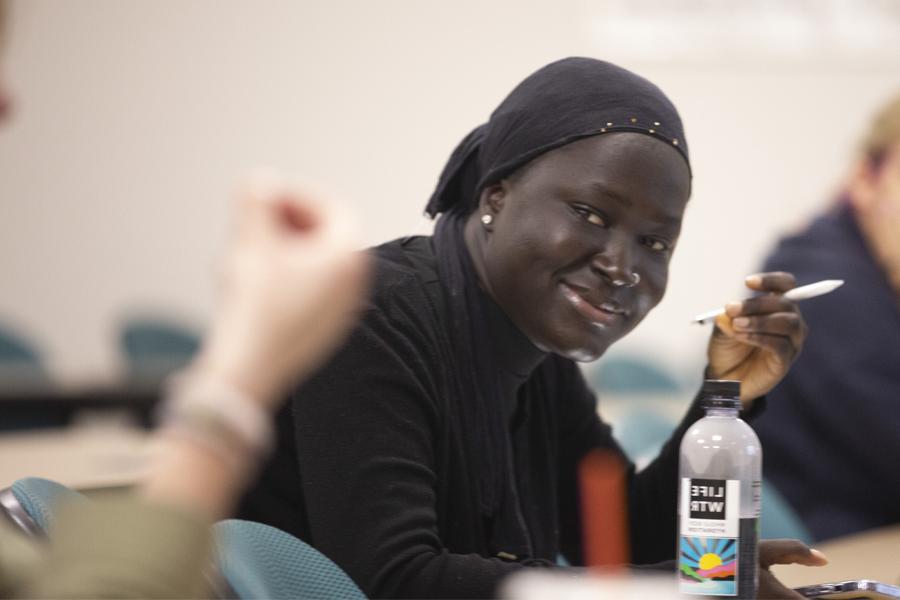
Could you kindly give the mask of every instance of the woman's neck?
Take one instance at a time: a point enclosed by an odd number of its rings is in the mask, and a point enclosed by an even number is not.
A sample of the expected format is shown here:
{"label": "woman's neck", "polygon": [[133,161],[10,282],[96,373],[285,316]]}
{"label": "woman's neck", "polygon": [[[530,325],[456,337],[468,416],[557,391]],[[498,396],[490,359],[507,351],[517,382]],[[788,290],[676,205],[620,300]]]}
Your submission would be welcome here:
{"label": "woman's neck", "polygon": [[548,355],[536,347],[513,322],[496,302],[486,294],[482,288],[479,297],[483,303],[485,316],[487,321],[487,342],[492,345],[497,361],[497,366],[514,379],[521,383],[530,376],[533,371],[543,360]]}
{"label": "woman's neck", "polygon": [[484,314],[488,322],[487,341],[493,345],[498,366],[515,381],[521,384],[547,355],[538,349],[524,334],[507,315],[500,305],[494,300],[486,274],[483,259],[486,241],[486,236],[476,210],[468,219],[464,229],[465,245],[481,292],[478,296],[484,307]]}

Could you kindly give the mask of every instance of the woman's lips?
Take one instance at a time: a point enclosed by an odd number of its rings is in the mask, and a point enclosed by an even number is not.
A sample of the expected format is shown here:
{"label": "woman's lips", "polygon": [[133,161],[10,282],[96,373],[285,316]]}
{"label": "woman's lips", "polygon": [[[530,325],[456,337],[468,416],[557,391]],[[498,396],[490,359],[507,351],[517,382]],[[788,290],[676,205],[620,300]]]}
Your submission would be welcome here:
{"label": "woman's lips", "polygon": [[560,287],[564,296],[568,301],[580,314],[594,325],[604,327],[619,323],[623,317],[621,311],[613,309],[609,310],[604,310],[593,305],[584,298],[574,289],[565,283],[560,283]]}

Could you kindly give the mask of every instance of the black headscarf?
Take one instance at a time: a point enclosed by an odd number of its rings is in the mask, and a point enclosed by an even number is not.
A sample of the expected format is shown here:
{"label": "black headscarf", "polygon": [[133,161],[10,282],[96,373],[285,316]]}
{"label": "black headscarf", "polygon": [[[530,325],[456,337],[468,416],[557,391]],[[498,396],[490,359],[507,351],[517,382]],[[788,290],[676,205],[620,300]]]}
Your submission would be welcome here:
{"label": "black headscarf", "polygon": [[680,152],[689,166],[688,150],[680,118],[673,104],[658,87],[642,77],[615,65],[595,59],[578,57],[563,59],[543,67],[521,82],[492,113],[489,121],[473,130],[454,150],[426,207],[426,213],[433,217],[457,207],[468,213],[477,206],[477,193],[486,186],[499,181],[541,154],[583,138],[610,132],[630,131],[645,134],[660,139]]}
{"label": "black headscarf", "polygon": [[488,122],[474,129],[454,150],[425,209],[432,218],[441,215],[434,235],[439,275],[449,295],[453,329],[450,333],[453,352],[448,384],[467,436],[471,463],[479,474],[478,488],[481,511],[487,516],[495,515],[509,493],[504,493],[512,478],[508,438],[497,380],[497,367],[489,346],[479,342],[487,328],[478,281],[462,234],[469,214],[477,208],[480,191],[490,184],[498,182],[543,153],[586,137],[612,132],[634,132],[652,136],[675,148],[689,165],[688,151],[681,122],[675,107],[658,87],[636,74],[606,62],[588,58],[566,58],[543,67],[521,82],[493,112]]}

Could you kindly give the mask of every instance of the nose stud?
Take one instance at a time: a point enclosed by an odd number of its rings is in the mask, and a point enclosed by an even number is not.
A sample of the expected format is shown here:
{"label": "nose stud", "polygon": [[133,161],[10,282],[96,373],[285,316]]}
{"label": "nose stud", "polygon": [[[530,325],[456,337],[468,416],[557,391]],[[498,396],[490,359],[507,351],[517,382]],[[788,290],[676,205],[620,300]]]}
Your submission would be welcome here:
{"label": "nose stud", "polygon": [[635,272],[632,276],[629,281],[622,280],[616,279],[612,279],[613,286],[618,287],[633,287],[637,285],[640,281],[640,275]]}

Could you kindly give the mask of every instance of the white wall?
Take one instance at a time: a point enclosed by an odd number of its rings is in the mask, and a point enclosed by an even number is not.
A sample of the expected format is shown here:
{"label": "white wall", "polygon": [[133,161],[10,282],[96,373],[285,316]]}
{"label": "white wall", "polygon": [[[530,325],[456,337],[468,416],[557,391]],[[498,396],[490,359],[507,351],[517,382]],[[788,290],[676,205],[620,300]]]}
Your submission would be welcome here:
{"label": "white wall", "polygon": [[[871,110],[900,85],[900,53],[874,47],[861,54],[821,53],[815,39],[795,53],[773,52],[763,39],[730,48],[727,35],[697,36],[697,32],[729,26],[727,21],[702,21],[710,3],[684,2],[678,14],[701,18],[668,37],[699,42],[686,50],[615,34],[641,31],[641,18],[621,21],[622,2],[569,0],[541,3],[515,1],[279,1],[19,0],[13,4],[13,33],[5,64],[19,103],[12,123],[0,135],[0,317],[36,338],[60,379],[75,382],[110,378],[117,372],[115,329],[122,315],[140,307],[159,307],[195,324],[204,322],[212,303],[214,259],[226,232],[231,185],[245,168],[264,162],[329,183],[355,204],[366,225],[363,245],[430,228],[421,211],[444,162],[459,138],[482,121],[518,80],[548,61],[574,53],[610,59],[649,77],[669,93],[683,114],[693,159],[695,186],[666,301],[624,344],[639,348],[652,343],[673,366],[700,361],[707,331],[687,325],[690,315],[733,298],[775,238],[824,203],[838,182]],[[664,15],[675,12],[672,3],[658,3]],[[650,15],[654,2],[637,2]]]}

